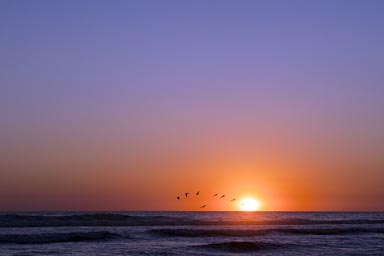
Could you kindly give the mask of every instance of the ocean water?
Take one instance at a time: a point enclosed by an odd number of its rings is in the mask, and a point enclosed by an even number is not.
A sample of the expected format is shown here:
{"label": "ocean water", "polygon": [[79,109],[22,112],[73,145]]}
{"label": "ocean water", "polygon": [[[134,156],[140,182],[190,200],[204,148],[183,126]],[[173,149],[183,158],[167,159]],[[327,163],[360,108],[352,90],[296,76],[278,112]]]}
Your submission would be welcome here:
{"label": "ocean water", "polygon": [[55,212],[11,213],[0,213],[0,255],[28,256],[43,255],[69,255],[73,256],[98,255],[243,255],[384,255],[384,213],[340,212]]}

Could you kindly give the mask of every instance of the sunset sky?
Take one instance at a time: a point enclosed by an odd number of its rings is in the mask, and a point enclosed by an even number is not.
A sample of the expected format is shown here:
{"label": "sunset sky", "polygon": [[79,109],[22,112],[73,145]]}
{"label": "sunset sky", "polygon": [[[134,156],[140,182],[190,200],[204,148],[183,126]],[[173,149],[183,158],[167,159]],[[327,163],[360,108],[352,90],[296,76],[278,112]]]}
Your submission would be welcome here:
{"label": "sunset sky", "polygon": [[[239,210],[228,198],[254,197],[261,201],[261,210],[301,211],[332,210],[384,211],[384,1],[158,1],[0,1],[0,211],[23,210],[199,210],[198,205],[207,203],[206,210]],[[178,201],[175,196],[198,190],[202,195]],[[226,201],[211,197],[214,193],[227,194]]]}

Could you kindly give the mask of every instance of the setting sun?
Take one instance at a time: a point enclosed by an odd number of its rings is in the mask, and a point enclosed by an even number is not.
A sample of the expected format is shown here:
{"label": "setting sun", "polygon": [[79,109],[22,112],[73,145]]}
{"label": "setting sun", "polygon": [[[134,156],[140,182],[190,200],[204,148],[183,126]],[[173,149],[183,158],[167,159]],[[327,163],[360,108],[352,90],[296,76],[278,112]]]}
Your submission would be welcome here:
{"label": "setting sun", "polygon": [[253,198],[244,198],[246,199],[242,199],[239,204],[239,208],[243,211],[255,211],[259,209],[260,207],[260,202],[257,200]]}

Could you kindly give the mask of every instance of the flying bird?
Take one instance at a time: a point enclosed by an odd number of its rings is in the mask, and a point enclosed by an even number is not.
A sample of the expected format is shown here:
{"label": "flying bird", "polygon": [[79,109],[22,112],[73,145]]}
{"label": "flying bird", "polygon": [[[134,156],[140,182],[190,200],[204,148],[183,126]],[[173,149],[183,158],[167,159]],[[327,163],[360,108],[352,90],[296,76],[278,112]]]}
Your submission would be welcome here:
{"label": "flying bird", "polygon": [[226,195],[223,195],[219,198],[224,198],[225,196]]}
{"label": "flying bird", "polygon": [[232,202],[236,200],[236,199],[235,198],[230,201]]}
{"label": "flying bird", "polygon": [[197,190],[196,195],[199,195],[200,191],[198,191]]}
{"label": "flying bird", "polygon": [[218,196],[218,194],[214,194],[213,196]]}
{"label": "flying bird", "polygon": [[180,196],[175,197],[178,199],[176,200],[180,200]]}
{"label": "flying bird", "polygon": [[200,208],[205,208],[206,206],[207,205],[204,205],[200,206]]}
{"label": "flying bird", "polygon": [[185,195],[185,197],[188,197],[189,193],[190,192],[186,192]]}

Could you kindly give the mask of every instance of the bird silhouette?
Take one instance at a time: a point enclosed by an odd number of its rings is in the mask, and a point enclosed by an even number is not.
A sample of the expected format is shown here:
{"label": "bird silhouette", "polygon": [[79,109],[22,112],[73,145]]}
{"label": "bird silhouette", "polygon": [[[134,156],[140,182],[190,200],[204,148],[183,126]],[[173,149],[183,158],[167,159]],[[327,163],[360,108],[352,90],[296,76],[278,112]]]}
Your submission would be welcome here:
{"label": "bird silhouette", "polygon": [[178,199],[176,200],[180,200],[180,196],[175,197]]}
{"label": "bird silhouette", "polygon": [[200,191],[198,191],[197,190],[196,195],[199,195]]}
{"label": "bird silhouette", "polygon": [[223,195],[219,198],[224,198],[225,196],[226,195]]}
{"label": "bird silhouette", "polygon": [[204,205],[200,206],[200,208],[205,208],[206,206],[207,205]]}
{"label": "bird silhouette", "polygon": [[214,194],[213,196],[218,196],[218,194]]}
{"label": "bird silhouette", "polygon": [[235,198],[230,201],[232,202],[236,200],[236,199]]}
{"label": "bird silhouette", "polygon": [[186,192],[185,195],[185,197],[188,197],[189,193],[190,192]]}

